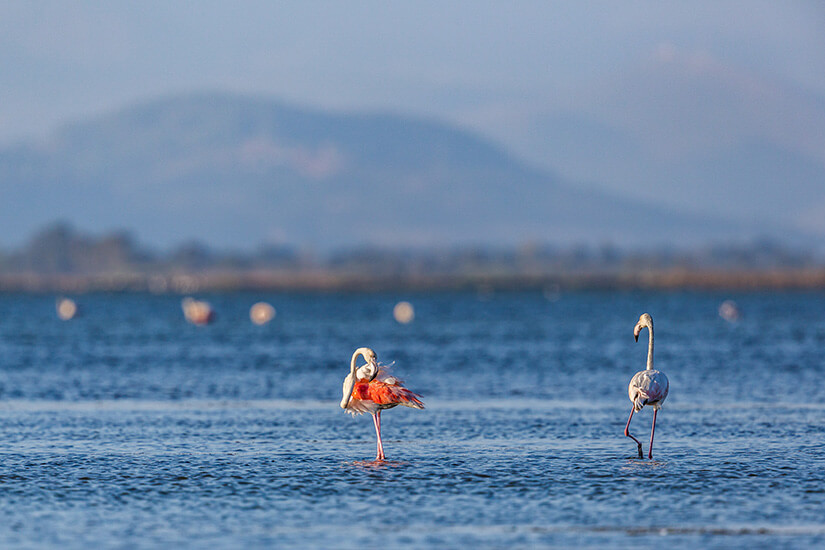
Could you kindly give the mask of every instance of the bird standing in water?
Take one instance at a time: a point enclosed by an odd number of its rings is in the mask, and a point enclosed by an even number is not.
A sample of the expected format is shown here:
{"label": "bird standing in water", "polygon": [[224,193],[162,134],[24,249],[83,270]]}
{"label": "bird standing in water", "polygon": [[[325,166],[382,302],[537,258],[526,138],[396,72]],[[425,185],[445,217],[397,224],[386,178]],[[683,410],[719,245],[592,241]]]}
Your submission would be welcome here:
{"label": "bird standing in water", "polygon": [[[423,410],[424,404],[420,401],[419,396],[403,386],[402,382],[388,373],[386,367],[379,365],[375,352],[369,348],[363,347],[357,349],[352,356],[350,372],[344,380],[343,387],[343,395],[340,407],[352,415],[368,412],[372,414],[377,436],[377,452],[376,461],[381,461],[385,459],[381,436],[381,411],[400,405]],[[366,360],[366,364],[358,367],[357,360],[360,355]]]}
{"label": "bird standing in water", "polygon": [[649,343],[646,369],[638,372],[633,376],[628,387],[628,395],[633,404],[627,424],[625,428],[624,435],[634,440],[637,444],[639,459],[643,458],[642,444],[628,431],[634,412],[638,412],[646,405],[652,406],[654,412],[650,437],[648,458],[652,459],[653,440],[657,413],[668,395],[669,383],[666,375],[662,372],[653,368],[654,331],[652,318],[648,313],[644,313],[640,317],[638,322],[634,328],[634,336],[637,342],[639,334],[644,327],[649,329]]}

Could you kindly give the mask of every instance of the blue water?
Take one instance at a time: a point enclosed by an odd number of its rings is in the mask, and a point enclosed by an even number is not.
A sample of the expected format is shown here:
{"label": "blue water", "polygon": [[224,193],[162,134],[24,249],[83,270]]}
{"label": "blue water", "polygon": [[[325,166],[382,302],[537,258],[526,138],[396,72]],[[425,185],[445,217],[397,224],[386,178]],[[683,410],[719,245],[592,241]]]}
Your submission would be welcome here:
{"label": "blue water", "polygon": [[[200,328],[184,323],[179,296],[77,295],[82,315],[68,323],[56,319],[53,296],[0,295],[0,548],[371,548],[408,546],[422,548],[638,548],[823,547],[825,535],[825,293],[740,294],[582,292],[545,298],[541,293],[461,294],[225,294],[205,296],[218,311],[215,324]],[[374,464],[375,440],[370,416],[350,417],[338,408],[341,384],[354,348],[370,345],[427,403],[426,411],[398,407],[381,415],[387,463]],[[670,377],[670,395],[658,418],[654,461],[634,459],[635,445],[622,434],[631,406],[626,389],[632,374],[645,366],[646,334],[635,344],[631,330],[643,311],[653,314],[656,330],[656,366]],[[262,328],[248,322],[248,307],[263,298],[277,307],[277,319]],[[415,304],[415,321],[403,326],[392,320],[392,306],[403,298]],[[733,325],[718,317],[718,304],[732,296],[744,315]],[[633,432],[647,445],[652,413],[646,409],[634,417]]]}

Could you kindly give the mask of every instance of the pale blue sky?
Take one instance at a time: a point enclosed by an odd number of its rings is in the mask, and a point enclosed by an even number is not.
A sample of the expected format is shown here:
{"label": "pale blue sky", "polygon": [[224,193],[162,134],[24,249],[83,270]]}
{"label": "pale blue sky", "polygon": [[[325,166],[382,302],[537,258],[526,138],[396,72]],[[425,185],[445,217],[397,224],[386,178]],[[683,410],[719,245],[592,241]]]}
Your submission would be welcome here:
{"label": "pale blue sky", "polygon": [[120,107],[126,103],[175,92],[208,89],[261,93],[306,104],[345,109],[383,109],[435,116],[470,126],[507,142],[506,115],[507,109],[551,108],[561,90],[640,65],[664,45],[690,55],[703,55],[804,92],[825,97],[825,6],[821,2],[727,1],[546,2],[433,1],[397,2],[142,1],[136,2],[36,0],[0,3],[0,143],[43,134],[66,121]]}

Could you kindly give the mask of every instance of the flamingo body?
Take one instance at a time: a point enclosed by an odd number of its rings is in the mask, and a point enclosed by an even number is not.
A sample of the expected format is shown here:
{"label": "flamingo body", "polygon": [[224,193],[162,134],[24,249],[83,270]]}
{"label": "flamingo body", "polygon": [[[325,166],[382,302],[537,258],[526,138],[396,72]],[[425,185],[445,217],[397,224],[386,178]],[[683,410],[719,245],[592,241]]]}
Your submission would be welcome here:
{"label": "flamingo body", "polygon": [[[385,460],[381,436],[380,421],[381,411],[401,405],[418,409],[424,409],[424,405],[416,394],[403,386],[403,382],[388,373],[387,368],[377,363],[375,353],[368,348],[359,348],[353,355],[350,374],[345,378],[342,389],[343,395],[341,406],[345,411],[353,415],[365,413],[372,414],[377,436],[377,453],[376,460]],[[359,355],[364,356],[368,363],[360,367],[356,367],[356,360]]]}
{"label": "flamingo body", "polygon": [[669,382],[666,375],[662,372],[654,369],[638,371],[632,378],[628,387],[628,394],[630,399],[634,404],[634,409],[636,412],[641,411],[643,407],[647,405],[656,410],[660,409],[668,394],[669,386]]}
{"label": "flamingo body", "polygon": [[[418,395],[403,386],[401,381],[387,373],[385,367],[378,367],[376,376],[371,380],[364,378],[358,379],[353,383],[350,398],[345,411],[353,415],[365,413],[375,414],[381,410],[392,408],[399,405],[407,406],[412,408],[423,409],[424,405],[420,400]],[[348,380],[345,380],[344,387],[348,386]]]}

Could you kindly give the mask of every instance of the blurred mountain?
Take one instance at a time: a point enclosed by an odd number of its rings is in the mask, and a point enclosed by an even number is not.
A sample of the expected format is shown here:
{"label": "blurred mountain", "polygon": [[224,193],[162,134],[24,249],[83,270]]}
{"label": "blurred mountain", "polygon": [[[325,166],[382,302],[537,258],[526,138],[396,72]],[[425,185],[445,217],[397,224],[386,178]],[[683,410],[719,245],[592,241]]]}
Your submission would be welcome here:
{"label": "blurred mountain", "polygon": [[737,221],[760,220],[825,238],[825,99],[702,54],[689,54],[665,45],[654,56],[633,68],[608,75],[571,94],[567,104],[547,109],[542,115],[525,117],[522,143],[527,158],[538,159],[569,177],[598,182],[606,189],[623,190],[630,197]]}
{"label": "blurred mountain", "polygon": [[[419,246],[477,244],[508,246],[531,242],[567,244],[581,242],[636,246],[670,243],[684,245],[752,237],[771,228],[755,219],[753,225],[686,213],[671,201],[669,206],[622,197],[594,187],[584,187],[519,162],[496,145],[472,133],[435,121],[390,114],[328,112],[286,105],[267,99],[218,94],[199,94],[157,100],[64,127],[45,143],[22,144],[0,150],[0,230],[3,244],[17,244],[39,228],[59,218],[96,232],[127,228],[151,246],[167,247],[189,240],[220,247],[253,248],[263,243],[283,243],[325,250],[350,246]],[[758,165],[754,167],[756,178],[765,172]],[[725,169],[726,156],[718,161],[719,169]],[[745,148],[736,154],[747,156],[753,153]]]}

